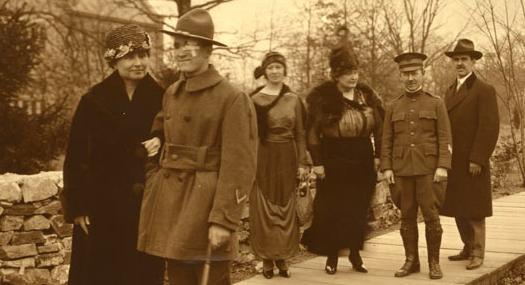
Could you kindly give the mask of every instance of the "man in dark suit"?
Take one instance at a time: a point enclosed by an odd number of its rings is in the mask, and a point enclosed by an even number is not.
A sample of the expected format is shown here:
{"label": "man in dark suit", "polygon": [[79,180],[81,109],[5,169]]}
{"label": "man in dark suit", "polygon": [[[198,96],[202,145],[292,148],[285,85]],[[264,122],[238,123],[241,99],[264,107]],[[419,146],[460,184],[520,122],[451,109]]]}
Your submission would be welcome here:
{"label": "man in dark suit", "polygon": [[399,64],[400,76],[406,89],[404,93],[388,105],[384,121],[381,154],[381,168],[384,172],[385,179],[391,186],[391,194],[393,202],[401,211],[401,225],[400,232],[405,250],[406,259],[404,265],[395,273],[395,277],[403,277],[421,270],[418,251],[418,235],[417,218],[418,206],[421,210],[425,221],[425,234],[427,245],[429,268],[429,278],[434,279],[442,278],[443,274],[439,265],[439,255],[442,233],[439,215],[439,208],[443,202],[446,187],[447,171],[450,167],[451,159],[451,132],[445,104],[440,97],[429,94],[422,89],[424,74],[423,61],[428,57],[420,53],[409,52],[398,55],[394,60]]}
{"label": "man in dark suit", "polygon": [[482,53],[475,50],[473,42],[467,39],[460,39],[453,51],[445,52],[448,57],[452,58],[456,69],[457,78],[447,91],[445,97],[445,101],[451,125],[453,144],[452,164],[447,189],[445,201],[440,213],[446,216],[455,217],[457,227],[464,245],[462,251],[456,255],[449,256],[449,260],[470,260],[466,268],[470,270],[479,268],[483,262],[485,247],[485,218],[492,215],[491,183],[489,159],[494,149],[498,138],[499,128],[499,119],[496,95],[494,87],[479,79],[473,72],[474,63],[482,57]]}

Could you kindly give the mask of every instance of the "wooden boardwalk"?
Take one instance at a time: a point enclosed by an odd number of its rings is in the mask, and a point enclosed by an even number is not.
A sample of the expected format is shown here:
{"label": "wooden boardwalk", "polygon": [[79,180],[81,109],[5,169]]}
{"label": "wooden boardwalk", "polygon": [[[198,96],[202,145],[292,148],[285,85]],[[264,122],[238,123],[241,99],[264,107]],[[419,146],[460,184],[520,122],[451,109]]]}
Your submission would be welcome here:
{"label": "wooden boardwalk", "polygon": [[326,257],[318,257],[291,266],[292,278],[283,278],[277,275],[269,280],[264,278],[261,274],[238,283],[239,285],[286,284],[314,285],[321,284],[375,284],[390,285],[401,284],[406,285],[415,284],[419,285],[428,284],[494,284],[511,265],[519,259],[525,259],[525,192],[497,199],[493,201],[494,216],[486,219],[486,251],[484,263],[479,269],[466,271],[465,267],[468,261],[448,261],[447,256],[458,253],[463,247],[453,218],[441,217],[442,226],[444,231],[441,249],[440,264],[444,274],[443,280],[429,280],[428,275],[428,267],[424,227],[424,223],[419,223],[419,251],[421,262],[421,272],[402,278],[394,278],[394,272],[404,263],[404,251],[400,235],[398,231],[393,232],[368,240],[362,253],[363,260],[369,271],[365,274],[353,271],[346,255],[339,258],[338,272],[334,275],[327,275],[324,270]]}

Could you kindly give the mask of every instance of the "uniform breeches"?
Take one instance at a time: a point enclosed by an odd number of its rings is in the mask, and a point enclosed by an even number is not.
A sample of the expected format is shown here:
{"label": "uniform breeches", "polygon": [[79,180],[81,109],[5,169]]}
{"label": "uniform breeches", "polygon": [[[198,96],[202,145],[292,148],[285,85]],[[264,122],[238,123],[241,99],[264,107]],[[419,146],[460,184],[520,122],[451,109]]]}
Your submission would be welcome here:
{"label": "uniform breeches", "polygon": [[391,189],[391,193],[392,199],[395,204],[401,211],[401,216],[402,224],[416,224],[417,218],[418,207],[420,208],[426,224],[428,224],[434,221],[439,222],[439,209],[443,202],[446,189],[446,182],[441,182],[439,183],[433,182],[433,175],[422,175],[418,176],[395,176],[395,183]]}
{"label": "uniform breeches", "polygon": [[446,182],[437,183],[433,182],[433,175],[424,175],[420,176],[395,176],[395,184],[391,189],[391,193],[392,199],[397,207],[401,209],[401,227],[400,231],[405,249],[406,259],[419,264],[418,249],[418,240],[417,217],[418,207],[420,208],[425,221],[425,233],[426,237],[429,263],[434,262],[439,263],[439,251],[441,243],[442,229],[439,217],[439,210],[443,202],[446,189]]}

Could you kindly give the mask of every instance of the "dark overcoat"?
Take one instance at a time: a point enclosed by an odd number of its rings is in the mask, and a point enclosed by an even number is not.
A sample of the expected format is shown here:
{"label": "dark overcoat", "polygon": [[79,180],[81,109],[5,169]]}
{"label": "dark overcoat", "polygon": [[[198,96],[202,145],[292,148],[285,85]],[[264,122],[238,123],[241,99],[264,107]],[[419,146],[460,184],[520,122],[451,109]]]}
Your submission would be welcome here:
{"label": "dark overcoat", "polygon": [[[473,73],[462,85],[456,93],[456,83],[449,87],[445,96],[445,101],[451,125],[453,143],[452,162],[448,178],[448,183],[445,201],[440,213],[443,215],[461,218],[479,218],[492,216],[492,203],[489,159],[493,152],[498,138],[499,130],[499,119],[496,93],[494,87],[481,80]],[[469,162],[474,162],[482,166],[481,174],[474,177],[469,174]]]}
{"label": "dark overcoat", "polygon": [[139,270],[133,268],[132,262],[135,258],[138,221],[144,176],[144,164],[147,154],[141,143],[148,138],[153,119],[161,107],[163,90],[148,74],[139,82],[131,102],[128,98],[122,79],[116,71],[107,78],[95,86],[81,98],[73,118],[64,166],[64,189],[60,194],[67,222],[72,222],[74,217],[86,215],[90,217],[91,223],[87,237],[78,225],[74,227],[73,246],[69,284],[94,284],[95,280],[107,279],[114,275],[116,280],[122,280],[122,275],[132,281],[134,277],[128,273]]}

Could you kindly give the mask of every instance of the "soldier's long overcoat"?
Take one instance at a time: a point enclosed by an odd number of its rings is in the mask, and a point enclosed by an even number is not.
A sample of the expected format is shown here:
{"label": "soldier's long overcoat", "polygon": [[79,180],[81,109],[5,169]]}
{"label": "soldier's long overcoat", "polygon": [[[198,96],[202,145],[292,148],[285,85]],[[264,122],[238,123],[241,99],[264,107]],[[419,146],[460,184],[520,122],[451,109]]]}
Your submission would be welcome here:
{"label": "soldier's long overcoat", "polygon": [[139,228],[138,249],[150,254],[177,260],[204,260],[208,238],[208,229],[211,224],[218,224],[232,231],[233,237],[228,245],[213,252],[213,260],[229,260],[236,256],[238,247],[236,232],[244,206],[255,179],[257,146],[258,141],[255,110],[250,98],[232,85],[211,66],[208,70],[188,79],[182,78],[168,88],[164,95],[162,111],[156,116],[151,132],[165,135],[165,144],[157,167],[148,172],[141,213]]}
{"label": "soldier's long overcoat", "polygon": [[[493,152],[498,138],[499,130],[499,119],[496,95],[494,87],[481,80],[473,73],[462,85],[456,93],[456,83],[449,87],[446,93],[445,101],[451,125],[453,142],[452,165],[449,173],[447,190],[444,203],[440,213],[447,216],[463,218],[479,218],[492,216],[492,203],[489,159]],[[469,161],[482,165],[482,170],[480,175],[474,177],[469,174]]]}

